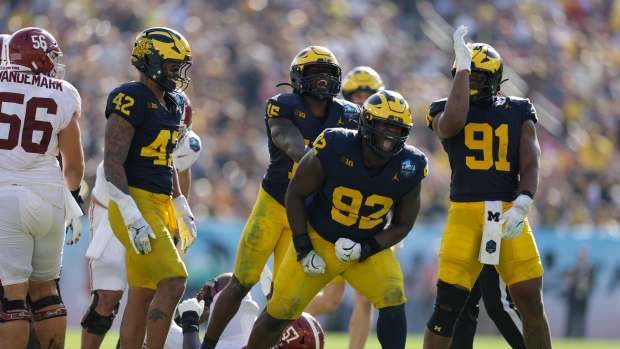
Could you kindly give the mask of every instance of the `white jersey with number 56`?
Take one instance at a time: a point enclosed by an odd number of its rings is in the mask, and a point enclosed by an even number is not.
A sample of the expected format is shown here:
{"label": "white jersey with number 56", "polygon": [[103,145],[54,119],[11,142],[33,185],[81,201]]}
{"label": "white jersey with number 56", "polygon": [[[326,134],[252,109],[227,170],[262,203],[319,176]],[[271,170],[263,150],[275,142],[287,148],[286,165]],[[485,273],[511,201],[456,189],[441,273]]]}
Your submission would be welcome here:
{"label": "white jersey with number 56", "polygon": [[10,66],[0,70],[0,183],[64,185],[64,181],[57,158],[58,152],[58,133],[66,127],[75,113],[80,111],[81,105],[81,99],[77,90],[67,81],[51,78],[41,74],[35,75],[27,72],[17,71]]}

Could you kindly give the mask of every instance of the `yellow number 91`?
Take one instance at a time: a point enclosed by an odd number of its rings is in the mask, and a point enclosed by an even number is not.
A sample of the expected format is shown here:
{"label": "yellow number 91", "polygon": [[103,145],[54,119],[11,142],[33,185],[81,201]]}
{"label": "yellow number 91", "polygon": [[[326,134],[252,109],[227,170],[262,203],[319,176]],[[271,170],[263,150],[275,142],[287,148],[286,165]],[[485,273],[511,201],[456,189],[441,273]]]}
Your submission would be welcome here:
{"label": "yellow number 91", "polygon": [[[369,196],[364,200],[363,194],[359,191],[354,189],[342,186],[337,186],[332,193],[332,203],[331,216],[333,220],[341,224],[349,227],[358,224],[358,229],[371,229],[382,223],[385,217],[390,210],[393,204],[393,200],[391,198],[375,194]],[[362,205],[362,201],[365,206],[372,207],[380,206],[378,210],[367,216],[360,216],[359,213]]]}

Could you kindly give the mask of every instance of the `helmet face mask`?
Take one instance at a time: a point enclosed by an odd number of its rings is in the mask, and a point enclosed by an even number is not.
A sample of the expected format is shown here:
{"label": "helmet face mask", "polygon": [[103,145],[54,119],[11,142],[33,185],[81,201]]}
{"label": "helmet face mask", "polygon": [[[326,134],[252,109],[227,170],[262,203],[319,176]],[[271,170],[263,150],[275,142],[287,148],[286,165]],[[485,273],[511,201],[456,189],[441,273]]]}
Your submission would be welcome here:
{"label": "helmet face mask", "polygon": [[181,34],[169,28],[156,27],[147,29],[140,33],[134,43],[134,47],[132,53],[132,64],[141,72],[153,80],[166,92],[179,91],[184,91],[190,84],[189,69],[192,63],[191,50],[187,41]]}
{"label": "helmet face mask", "polygon": [[364,142],[374,153],[383,158],[389,158],[398,154],[403,148],[413,125],[413,121],[408,104],[400,94],[394,91],[384,90],[376,93],[371,96],[364,102],[362,114],[360,117],[359,131]]}
{"label": "helmet face mask", "polygon": [[291,64],[290,71],[291,84],[295,93],[302,95],[309,95],[321,100],[331,99],[339,93],[341,85],[341,69],[338,62],[333,54],[327,48],[319,46],[311,46],[304,49],[298,53]]}
{"label": "helmet face mask", "polygon": [[360,126],[363,138],[371,150],[381,157],[389,158],[398,154],[403,149],[410,132],[410,128],[403,127],[400,123],[381,120],[368,115],[362,115]]}

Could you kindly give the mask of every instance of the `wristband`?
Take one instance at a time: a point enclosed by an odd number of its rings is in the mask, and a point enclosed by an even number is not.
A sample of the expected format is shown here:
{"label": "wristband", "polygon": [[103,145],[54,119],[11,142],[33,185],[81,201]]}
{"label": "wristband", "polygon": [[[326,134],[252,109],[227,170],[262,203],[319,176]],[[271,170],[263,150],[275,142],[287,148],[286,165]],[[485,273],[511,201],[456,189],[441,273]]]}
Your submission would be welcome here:
{"label": "wristband", "polygon": [[302,260],[308,253],[313,250],[312,242],[308,234],[293,234],[293,243],[296,250],[297,258],[298,261]]}
{"label": "wristband", "polygon": [[199,330],[199,318],[198,314],[194,311],[187,311],[182,314],[180,322],[181,322],[181,326],[184,334],[187,333],[198,332]]}
{"label": "wristband", "polygon": [[77,186],[79,187],[75,190],[71,191],[71,193],[73,197],[76,201],[79,204],[83,204],[84,202],[82,197],[80,196],[81,186]]}
{"label": "wristband", "polygon": [[361,262],[382,250],[383,250],[383,248],[377,241],[374,237],[372,237],[366,240],[365,240],[360,243],[361,247],[361,251],[359,261]]}

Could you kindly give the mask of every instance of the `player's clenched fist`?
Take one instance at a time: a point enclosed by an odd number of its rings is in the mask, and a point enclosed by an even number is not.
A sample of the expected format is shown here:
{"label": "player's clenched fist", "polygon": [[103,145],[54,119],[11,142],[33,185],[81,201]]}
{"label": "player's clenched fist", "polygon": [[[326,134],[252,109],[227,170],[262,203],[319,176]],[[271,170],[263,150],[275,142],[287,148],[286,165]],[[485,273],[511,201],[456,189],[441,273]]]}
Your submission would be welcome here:
{"label": "player's clenched fist", "polygon": [[118,189],[114,184],[108,182],[108,189],[111,199],[117,204],[124,222],[128,230],[129,240],[135,252],[139,254],[147,254],[151,252],[150,238],[155,240],[156,236],[151,227],[143,217],[132,197]]}
{"label": "player's clenched fist", "polygon": [[301,262],[303,266],[305,273],[312,275],[317,275],[325,273],[326,264],[322,257],[317,254],[313,249],[306,256],[302,258]]}
{"label": "player's clenched fist", "polygon": [[344,262],[356,261],[360,258],[361,254],[361,244],[347,238],[339,238],[335,244],[335,253],[338,259]]}

